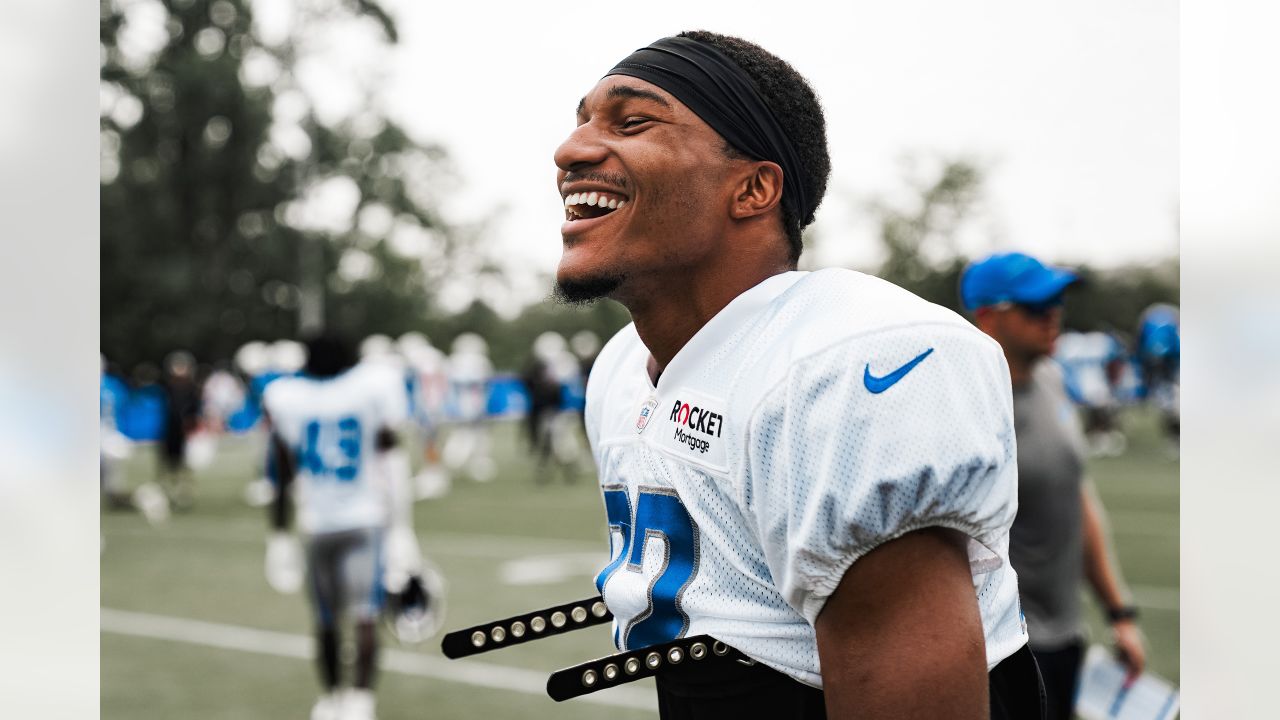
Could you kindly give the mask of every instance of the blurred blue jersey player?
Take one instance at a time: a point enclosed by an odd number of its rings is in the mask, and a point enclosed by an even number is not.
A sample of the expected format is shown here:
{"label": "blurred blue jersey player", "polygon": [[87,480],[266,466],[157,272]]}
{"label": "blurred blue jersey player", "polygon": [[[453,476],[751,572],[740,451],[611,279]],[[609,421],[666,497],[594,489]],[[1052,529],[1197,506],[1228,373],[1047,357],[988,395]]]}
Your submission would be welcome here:
{"label": "blurred blue jersey player", "polygon": [[[278,590],[291,591],[301,582],[301,549],[288,533],[291,494],[296,500],[298,524],[304,536],[307,578],[314,611],[323,694],[312,710],[312,720],[369,720],[374,717],[373,681],[376,664],[376,621],[384,603],[384,567],[391,563],[400,574],[417,548],[412,536],[407,465],[394,431],[408,416],[402,379],[382,366],[356,365],[354,347],[339,339],[320,336],[309,341],[304,375],[277,379],[265,389],[263,400],[280,487],[271,508],[272,535],[268,544],[267,577]],[[354,620],[357,652],[351,690],[340,693],[339,627],[344,614]]]}
{"label": "blurred blue jersey player", "polygon": [[103,356],[100,380],[100,488],[104,499],[109,507],[128,507],[130,502],[115,465],[129,455],[131,448],[129,440],[117,428],[117,416],[128,401],[129,389],[126,383],[109,369],[107,361]]}
{"label": "blurred blue jersey player", "polygon": [[1138,357],[1146,389],[1147,399],[1160,411],[1171,455],[1177,458],[1180,429],[1180,333],[1178,309],[1173,305],[1158,303],[1147,308],[1140,317],[1138,332]]}

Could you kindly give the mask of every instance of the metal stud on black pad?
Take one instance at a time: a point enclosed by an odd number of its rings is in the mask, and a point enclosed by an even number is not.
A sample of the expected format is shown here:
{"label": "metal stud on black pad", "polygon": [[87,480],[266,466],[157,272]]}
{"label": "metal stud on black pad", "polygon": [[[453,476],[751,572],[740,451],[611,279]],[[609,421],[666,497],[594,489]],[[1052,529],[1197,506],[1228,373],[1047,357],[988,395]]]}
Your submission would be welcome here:
{"label": "metal stud on black pad", "polygon": [[685,666],[677,668],[686,656],[707,663],[737,662],[746,665],[752,665],[756,662],[739,651],[707,635],[701,635],[642,648],[635,652],[612,655],[558,671],[552,674],[547,683],[548,695],[556,701],[561,701],[606,688],[665,673],[685,673]]}
{"label": "metal stud on black pad", "polygon": [[586,627],[611,622],[613,618],[602,598],[598,596],[588,599],[526,613],[494,622],[490,622],[451,632],[445,635],[441,644],[443,654],[450,658],[460,658]]}

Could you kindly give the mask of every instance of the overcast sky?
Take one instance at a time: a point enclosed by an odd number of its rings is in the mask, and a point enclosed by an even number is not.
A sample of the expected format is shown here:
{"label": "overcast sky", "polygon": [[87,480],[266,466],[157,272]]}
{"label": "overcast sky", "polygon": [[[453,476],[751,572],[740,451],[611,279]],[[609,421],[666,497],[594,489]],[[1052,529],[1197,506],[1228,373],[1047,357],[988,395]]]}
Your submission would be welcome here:
{"label": "overcast sky", "polygon": [[[965,2],[919,0],[832,2],[649,2],[626,5],[442,3],[388,0],[401,34],[400,45],[379,52],[355,36],[343,37],[329,63],[299,70],[304,82],[335,115],[357,102],[359,83],[381,82],[381,104],[420,139],[445,144],[461,173],[462,187],[449,204],[452,218],[471,220],[500,213],[491,238],[508,262],[551,271],[558,257],[562,209],[554,184],[553,151],[573,127],[576,103],[619,58],[659,37],[698,28],[743,36],[780,55],[810,79],[825,106],[834,174],[817,222],[824,237],[817,263],[868,267],[880,257],[864,203],[902,191],[904,155],[973,157],[988,167],[987,204],[961,249],[972,254],[998,249],[1023,249],[1061,263],[1108,265],[1165,258],[1177,253],[1178,145],[1178,23],[1176,3],[1151,0],[1079,0],[1071,3]],[[259,19],[270,24],[275,0],[257,0]]]}

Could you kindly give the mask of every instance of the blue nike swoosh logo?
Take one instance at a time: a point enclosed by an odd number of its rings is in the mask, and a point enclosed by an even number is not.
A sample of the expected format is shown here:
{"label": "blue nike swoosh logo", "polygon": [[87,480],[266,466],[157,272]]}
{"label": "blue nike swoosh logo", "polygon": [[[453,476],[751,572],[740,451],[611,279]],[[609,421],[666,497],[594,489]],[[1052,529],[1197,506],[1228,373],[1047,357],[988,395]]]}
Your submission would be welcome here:
{"label": "blue nike swoosh logo", "polygon": [[876,377],[871,374],[869,364],[865,367],[863,380],[867,390],[874,394],[880,394],[895,384],[911,371],[915,367],[933,352],[934,348],[930,348],[889,374],[881,377]]}

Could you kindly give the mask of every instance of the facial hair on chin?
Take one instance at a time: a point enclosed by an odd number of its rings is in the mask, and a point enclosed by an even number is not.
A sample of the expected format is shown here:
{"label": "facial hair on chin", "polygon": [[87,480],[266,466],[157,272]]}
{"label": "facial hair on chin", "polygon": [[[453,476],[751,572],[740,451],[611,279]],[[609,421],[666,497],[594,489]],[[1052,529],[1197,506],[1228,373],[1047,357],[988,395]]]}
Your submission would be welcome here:
{"label": "facial hair on chin", "polygon": [[553,298],[562,303],[576,305],[584,305],[603,298],[607,297],[620,287],[624,279],[624,275],[601,275],[570,279],[557,279],[553,293]]}

